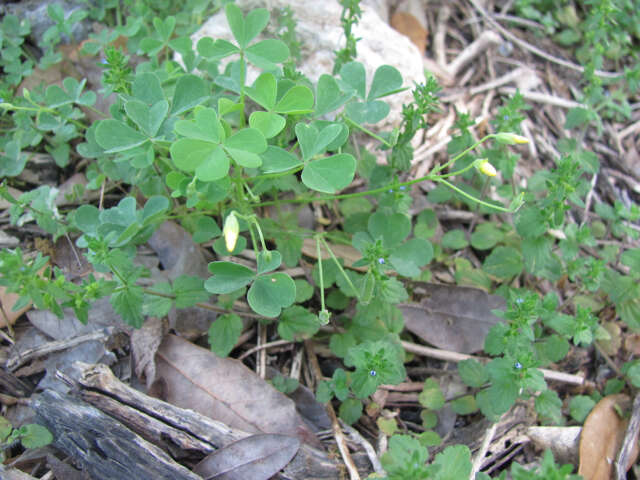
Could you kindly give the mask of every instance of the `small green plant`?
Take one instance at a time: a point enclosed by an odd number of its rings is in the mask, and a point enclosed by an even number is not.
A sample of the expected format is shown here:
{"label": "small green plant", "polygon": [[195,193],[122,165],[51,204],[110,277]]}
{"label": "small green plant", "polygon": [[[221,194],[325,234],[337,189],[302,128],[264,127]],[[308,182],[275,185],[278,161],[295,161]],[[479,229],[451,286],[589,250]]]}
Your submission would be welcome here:
{"label": "small green plant", "polygon": [[[2,134],[0,138],[0,195],[9,202],[11,223],[17,227],[32,222],[54,239],[65,239],[81,250],[97,274],[72,282],[43,255],[31,255],[20,249],[0,251],[0,285],[20,295],[16,310],[31,303],[61,316],[68,307],[85,323],[93,301],[106,297],[125,322],[138,328],[147,316],[165,316],[173,308],[204,306],[221,313],[207,333],[212,351],[227,356],[241,336],[244,312],[233,310],[234,301],[244,299],[260,322],[274,325],[281,339],[328,341],[330,351],[344,363],[316,388],[319,401],[339,400],[339,416],[350,425],[359,420],[371,395],[382,385],[405,381],[404,325],[399,303],[412,300],[412,280],[429,280],[434,262],[448,267],[459,285],[471,285],[505,297],[506,309],[493,312],[504,320],[493,327],[484,341],[488,363],[469,360],[459,363],[459,375],[469,390],[455,399],[445,399],[436,378],[427,378],[419,397],[424,433],[414,436],[387,419],[379,419],[378,426],[390,436],[389,451],[381,458],[389,478],[468,478],[471,467],[468,448],[451,445],[430,462],[428,448],[439,444],[436,412],[448,403],[460,416],[480,412],[495,421],[517,401],[534,397],[540,421],[562,425],[566,420],[561,397],[547,386],[540,368],[562,361],[571,348],[583,348],[610,335],[599,324],[598,313],[607,306],[632,330],[640,329],[640,249],[627,247],[639,235],[632,225],[640,216],[638,205],[594,203],[595,217],[576,218],[573,212],[585,212],[592,180],[599,170],[598,156],[581,146],[585,134],[622,103],[604,102],[603,86],[592,76],[597,60],[586,70],[585,107],[568,114],[566,127],[579,130],[575,137],[560,140],[552,169],[538,171],[523,184],[516,176],[519,144],[528,142],[519,129],[529,107],[519,93],[506,100],[491,123],[492,132],[477,140],[470,115],[459,112],[447,151],[449,157],[418,179],[409,177],[415,134],[428,126],[429,114],[438,110],[438,84],[432,76],[412,89],[412,101],[402,107],[402,124],[387,132],[376,127],[390,114],[386,98],[405,90],[400,72],[384,64],[368,80],[364,64],[355,61],[357,40],[352,30],[360,15],[359,1],[342,1],[346,47],[336,53],[335,71],[312,82],[295,70],[299,52],[292,11],[282,10],[274,38],[261,39],[271,19],[266,8],[244,12],[232,2],[223,5],[233,40],[204,38],[193,46],[189,22],[219,8],[221,2],[192,0],[186,10],[174,11],[172,2],[103,2],[103,8],[91,7],[87,14],[112,25],[87,41],[83,49],[104,67],[101,95],[117,96],[107,115],[90,124],[85,115],[98,99],[83,80],[68,78],[61,84],[16,93],[16,87],[35,65],[56,60],[55,44],[83,14],[67,18],[52,6],[56,23],[47,37],[46,61],[31,59],[21,46],[31,27],[7,15],[2,21],[0,44]],[[169,218],[221,258],[208,264],[208,279],[185,275],[149,286],[150,270],[136,262],[138,248]],[[59,189],[43,184],[14,197],[11,192],[33,152],[48,152],[62,169],[81,159],[86,163],[87,191],[121,189],[123,197],[99,206],[58,207]],[[466,229],[441,226],[433,209],[413,212],[412,186],[420,182],[431,186],[426,200],[476,212],[478,219]],[[326,207],[336,221],[314,232],[298,225],[298,209],[309,204]],[[513,466],[513,478],[573,478],[546,455],[539,474]],[[313,241],[316,260],[307,279],[293,278],[281,268],[301,265],[304,240]],[[584,396],[568,402],[572,420],[581,422],[597,398]],[[388,161],[383,165],[358,140],[360,134],[375,140]],[[539,283],[568,285],[571,295],[539,294]],[[639,386],[638,361],[624,365],[625,382]],[[248,247],[253,250],[257,263],[253,269],[232,259]],[[351,245],[361,258],[347,264],[334,245]],[[283,391],[295,389],[295,381],[276,376],[272,384]],[[623,379],[610,379],[604,394],[624,388]],[[126,50],[112,45],[119,36],[127,37]],[[605,40],[596,35],[588,43],[595,48]],[[144,59],[136,67],[130,63],[133,54]],[[472,249],[475,265],[461,254]],[[362,182],[357,192],[351,188],[356,177]],[[440,226],[446,230],[439,241],[434,240]],[[620,242],[601,242],[609,234]]]}
{"label": "small green plant", "polygon": [[25,448],[39,448],[48,445],[53,441],[53,437],[49,431],[43,426],[36,424],[26,424],[18,428],[14,428],[8,420],[0,416],[0,456],[4,459],[4,452],[8,449],[16,445],[20,444]]}

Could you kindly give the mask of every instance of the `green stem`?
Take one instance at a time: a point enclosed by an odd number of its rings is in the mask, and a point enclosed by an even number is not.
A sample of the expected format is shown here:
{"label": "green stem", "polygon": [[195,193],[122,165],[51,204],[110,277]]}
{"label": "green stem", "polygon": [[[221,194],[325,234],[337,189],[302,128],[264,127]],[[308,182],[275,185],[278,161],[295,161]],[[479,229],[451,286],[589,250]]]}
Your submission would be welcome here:
{"label": "green stem", "polygon": [[321,236],[317,234],[315,238],[316,240],[316,245],[318,261],[319,277],[321,301],[321,311],[326,310],[325,306],[324,287],[323,271],[322,258],[320,246],[321,240]]}
{"label": "green stem", "polygon": [[[195,306],[212,311],[220,313],[232,314],[236,314],[236,315],[250,318],[261,319],[268,318],[263,316],[249,312],[237,311],[231,309],[227,309],[213,305],[205,303],[200,302],[195,304]],[[171,294],[167,294],[150,290],[144,287],[143,292],[147,294],[164,298],[175,299],[177,295]]]}
{"label": "green stem", "polygon": [[457,161],[457,160],[470,152],[489,139],[494,137],[494,134],[489,134],[484,137],[476,142],[472,145],[457,155],[444,164],[440,166],[434,168],[429,174],[434,174],[446,168]]}
{"label": "green stem", "polygon": [[360,301],[360,294],[356,288],[353,284],[350,278],[346,273],[342,266],[331,249],[328,244],[322,236],[318,236],[320,240],[330,255],[348,284],[352,289],[355,293],[356,298]]}
{"label": "green stem", "polygon": [[460,194],[466,198],[481,205],[500,211],[508,213],[513,212],[510,209],[498,206],[488,203],[473,196],[465,192],[449,182],[439,177],[434,179],[434,181],[442,183],[456,192]]}
{"label": "green stem", "polygon": [[388,142],[384,139],[378,135],[367,129],[361,125],[350,119],[350,118],[343,114],[342,117],[347,123],[354,127],[358,129],[375,139],[379,141],[384,145],[390,149],[394,146]]}

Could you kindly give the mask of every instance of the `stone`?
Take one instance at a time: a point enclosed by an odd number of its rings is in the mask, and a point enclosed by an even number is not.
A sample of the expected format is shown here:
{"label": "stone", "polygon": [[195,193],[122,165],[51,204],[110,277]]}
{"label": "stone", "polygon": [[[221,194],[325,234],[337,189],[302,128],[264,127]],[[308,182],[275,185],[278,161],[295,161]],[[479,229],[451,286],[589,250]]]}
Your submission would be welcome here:
{"label": "stone", "polygon": [[[364,64],[367,74],[367,82],[371,82],[375,70],[382,65],[391,65],[399,70],[404,80],[404,86],[409,88],[404,92],[384,98],[390,105],[391,109],[389,116],[381,122],[375,125],[375,130],[400,126],[402,103],[410,103],[413,99],[411,91],[415,83],[424,83],[424,77],[422,55],[407,37],[395,31],[380,17],[387,11],[379,0],[364,0],[361,5],[363,13],[359,22],[354,28],[354,35],[360,39],[357,43],[357,60]],[[288,6],[292,9],[297,24],[296,32],[301,43],[302,59],[298,67],[314,84],[323,73],[332,74],[335,55],[334,51],[344,47],[344,35],[340,20],[342,8],[336,0],[321,2],[310,0],[237,0],[236,4],[246,13],[252,8],[265,7],[271,10]],[[198,32],[192,36],[195,45],[199,39],[207,36],[217,39],[234,40],[222,10],[206,21]],[[247,74],[247,81],[251,84],[260,73],[255,69],[249,68]]]}

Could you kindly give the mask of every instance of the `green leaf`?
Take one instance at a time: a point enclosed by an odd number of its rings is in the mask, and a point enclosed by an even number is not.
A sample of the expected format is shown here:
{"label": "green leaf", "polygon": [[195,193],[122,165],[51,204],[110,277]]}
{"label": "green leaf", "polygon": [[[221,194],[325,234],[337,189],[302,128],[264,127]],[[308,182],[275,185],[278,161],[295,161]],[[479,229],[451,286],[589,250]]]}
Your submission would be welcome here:
{"label": "green leaf", "polygon": [[43,426],[36,424],[27,424],[19,428],[20,436],[20,441],[25,448],[39,448],[48,445],[53,441],[53,437],[49,430]]}
{"label": "green leaf", "polygon": [[186,74],[179,77],[175,87],[170,113],[172,115],[179,115],[199,105],[204,103],[209,96],[209,90],[203,79],[195,75],[190,74]]}
{"label": "green leaf", "polygon": [[253,100],[267,110],[271,110],[275,107],[277,94],[277,85],[275,76],[270,73],[262,73],[256,80],[252,86],[245,89],[245,93]]}
{"label": "green leaf", "polygon": [[434,458],[433,464],[440,467],[436,472],[434,480],[453,480],[468,479],[471,472],[471,456],[469,448],[464,445],[456,445],[448,447]]}
{"label": "green leaf", "polygon": [[210,60],[219,60],[235,53],[239,53],[239,48],[226,40],[219,39],[214,41],[211,37],[203,37],[198,42],[196,48],[199,54]]}
{"label": "green leaf", "polygon": [[235,39],[241,48],[246,47],[245,38],[245,23],[241,8],[232,3],[225,4],[225,14],[230,28]]}
{"label": "green leaf", "polygon": [[441,240],[442,247],[451,249],[456,250],[462,249],[468,246],[468,242],[464,231],[460,229],[453,229],[444,234]]}
{"label": "green leaf", "polygon": [[198,243],[202,243],[220,235],[222,233],[220,228],[213,218],[207,216],[203,216],[197,219],[196,225],[196,229],[192,237],[194,242]]}
{"label": "green leaf", "polygon": [[438,410],[444,406],[445,399],[438,383],[430,377],[424,383],[423,389],[418,398],[420,405],[431,410]]}
{"label": "green leaf", "polygon": [[572,418],[579,423],[583,423],[587,416],[594,407],[596,403],[592,398],[584,395],[577,395],[570,399],[569,405],[570,413]]}
{"label": "green leaf", "polygon": [[148,73],[140,73],[135,76],[132,85],[132,92],[134,97],[146,104],[151,105],[163,100],[166,100],[164,94],[159,78],[155,74],[147,72]]}
{"label": "green leaf", "polygon": [[114,153],[129,150],[139,146],[146,142],[149,138],[137,130],[117,120],[111,119],[107,119],[99,122],[95,132],[95,137],[96,141],[105,151],[105,153]]}
{"label": "green leaf", "polygon": [[634,249],[629,249],[623,252],[620,258],[621,263],[629,267],[633,272],[640,273],[640,248],[632,248]]}
{"label": "green leaf", "polygon": [[200,107],[195,110],[194,121],[184,120],[177,121],[174,128],[177,133],[187,138],[200,140],[216,143],[225,141],[225,133],[221,123],[215,110],[207,107]]}
{"label": "green leaf", "polygon": [[174,280],[173,285],[173,292],[175,296],[175,302],[176,308],[186,308],[191,307],[199,303],[203,303],[209,301],[210,293],[204,289],[204,281],[201,277],[193,276],[181,275]]}
{"label": "green leaf", "polygon": [[318,117],[334,111],[343,106],[352,96],[352,94],[345,94],[341,92],[338,84],[334,77],[327,74],[322,74],[318,81],[317,88],[317,95],[315,113]]}
{"label": "green leaf", "polygon": [[298,305],[295,305],[283,310],[281,317],[278,322],[278,333],[283,339],[293,341],[299,341],[310,338],[320,329],[320,323],[317,316],[311,313],[306,309]]}
{"label": "green leaf", "polygon": [[313,106],[314,102],[313,93],[308,87],[301,85],[296,85],[287,91],[277,103],[274,108],[274,111],[279,113],[293,115],[297,115],[309,113],[313,111]]}
{"label": "green leaf", "polygon": [[577,127],[588,124],[593,116],[589,110],[581,107],[577,107],[569,110],[567,114],[564,128],[568,130]]}
{"label": "green leaf", "polygon": [[356,95],[362,99],[365,99],[366,83],[366,73],[363,64],[359,62],[349,62],[342,66],[340,72],[340,76],[344,84],[352,90]]}
{"label": "green leaf", "polygon": [[290,306],[295,300],[296,293],[295,284],[289,275],[282,273],[273,273],[273,274],[261,276],[256,279],[251,286],[247,295],[248,303],[255,312],[266,317],[272,318],[278,316],[283,308]]}
{"label": "green leaf", "polygon": [[176,22],[176,18],[173,16],[167,16],[164,20],[157,17],[153,18],[153,24],[156,31],[162,39],[162,40],[166,42],[170,39],[175,27]]}
{"label": "green leaf", "polygon": [[258,35],[262,32],[268,23],[269,19],[269,13],[267,9],[263,8],[257,8],[250,11],[246,16],[244,22],[244,36],[240,45],[242,49],[247,45]]}
{"label": "green leaf", "polygon": [[243,251],[247,245],[246,237],[240,236],[233,251],[229,252],[226,248],[224,237],[220,237],[214,241],[213,248],[217,255],[222,256],[237,255]]}
{"label": "green leaf", "polygon": [[230,262],[218,261],[208,264],[208,271],[214,275],[206,280],[204,285],[206,290],[212,293],[219,294],[223,294],[230,293],[249,284],[255,278],[255,273],[247,267]]}
{"label": "green leaf", "polygon": [[486,222],[477,225],[471,236],[471,245],[474,249],[481,250],[487,250],[492,248],[504,239],[504,234],[494,223]]}
{"label": "green leaf", "polygon": [[314,156],[325,152],[327,147],[339,134],[342,128],[339,124],[332,124],[327,126],[320,131],[312,125],[307,125],[299,122],[295,127],[295,131],[302,151],[303,159],[306,162]]}
{"label": "green leaf", "polygon": [[368,223],[368,229],[374,239],[381,238],[385,247],[389,248],[393,248],[399,245],[409,235],[411,228],[411,220],[405,215],[400,213],[386,214],[379,210],[370,216]]}
{"label": "green leaf", "polygon": [[296,286],[296,296],[295,303],[303,303],[310,299],[313,295],[313,287],[310,283],[303,279],[295,279],[294,282]]}
{"label": "green leaf", "polygon": [[450,406],[453,411],[459,415],[468,415],[474,413],[478,410],[477,404],[473,395],[464,395],[466,396],[459,397],[451,401]]}
{"label": "green leaf", "polygon": [[228,138],[224,144],[225,148],[249,152],[257,154],[262,153],[267,149],[267,144],[265,139],[261,132],[254,128],[244,128]]}
{"label": "green leaf", "polygon": [[390,257],[390,261],[396,271],[401,275],[412,277],[418,276],[421,272],[420,268],[429,263],[433,257],[433,247],[429,241],[417,238],[414,238],[395,248]]}
{"label": "green leaf", "polygon": [[257,168],[261,166],[262,162],[261,157],[257,154],[243,150],[227,148],[226,151],[237,164],[246,168]]}
{"label": "green leaf", "polygon": [[[162,317],[168,314],[173,304],[173,299],[156,295],[145,293],[143,301],[143,314],[149,316]],[[170,284],[167,282],[162,282],[160,283],[156,283],[151,287],[151,291],[172,296],[173,292]]]}
{"label": "green leaf", "polygon": [[462,381],[467,385],[474,388],[481,388],[488,380],[488,374],[484,365],[473,359],[467,359],[458,363],[458,370]]}
{"label": "green leaf", "polygon": [[259,130],[266,139],[273,138],[284,129],[286,122],[285,118],[275,113],[260,111],[254,111],[249,118],[249,123],[250,127]]}
{"label": "green leaf", "polygon": [[280,252],[276,250],[271,251],[262,251],[258,253],[257,258],[257,272],[259,275],[271,271],[275,270],[281,266],[282,258]]}
{"label": "green leaf", "polygon": [[361,401],[357,399],[353,398],[348,398],[342,402],[339,408],[339,417],[346,423],[350,425],[358,421],[362,414],[363,410],[363,405]]}
{"label": "green leaf", "polygon": [[142,314],[143,296],[143,292],[142,287],[135,285],[123,285],[121,290],[116,290],[111,297],[110,302],[114,309],[114,311],[120,315],[126,323],[136,328],[141,328],[144,319]]}
{"label": "green leaf", "polygon": [[541,209],[537,207],[523,207],[514,214],[514,224],[519,235],[525,238],[534,238],[543,235],[547,229],[545,218]]}
{"label": "green leaf", "polygon": [[277,64],[285,61],[290,55],[289,49],[285,43],[280,40],[274,39],[266,39],[253,44],[245,49],[245,54],[248,61],[258,67],[264,70],[274,70],[277,66]]}
{"label": "green leaf", "polygon": [[263,161],[261,168],[262,172],[267,173],[277,173],[287,171],[302,165],[302,161],[298,157],[284,149],[276,146],[269,145],[264,153],[261,154]]}
{"label": "green leaf", "polygon": [[390,108],[388,104],[382,101],[373,100],[375,101],[359,102],[349,103],[345,108],[345,112],[351,120],[359,124],[373,124],[377,123],[383,119],[389,114]]}
{"label": "green leaf", "polygon": [[81,205],[76,211],[74,217],[76,225],[82,232],[94,235],[100,222],[99,217],[100,212],[94,205]]}
{"label": "green leaf", "polygon": [[228,157],[222,148],[218,145],[210,142],[188,138],[184,138],[173,143],[170,148],[171,157],[178,168],[188,172],[196,172],[197,177],[201,180],[206,181],[211,181],[220,179],[227,176],[230,166]]}
{"label": "green leaf", "polygon": [[399,71],[395,68],[389,65],[383,65],[376,69],[367,99],[369,101],[396,93],[402,90],[402,77]]}
{"label": "green leaf", "polygon": [[554,390],[545,390],[538,395],[535,400],[535,409],[542,418],[545,423],[549,423],[557,425],[563,423],[562,408],[562,401]]}
{"label": "green leaf", "polygon": [[516,249],[512,247],[497,247],[492,252],[485,260],[483,266],[483,270],[488,274],[499,279],[508,280],[522,272],[524,266],[521,253]]}
{"label": "green leaf", "polygon": [[170,203],[168,199],[161,195],[154,195],[148,199],[143,208],[141,218],[141,222],[143,226],[147,226],[164,218],[164,213],[170,208]]}
{"label": "green leaf", "polygon": [[0,417],[0,443],[5,443],[5,442],[7,438],[11,433],[13,429],[13,428],[10,422],[5,418],[1,416]]}
{"label": "green leaf", "polygon": [[208,331],[208,339],[211,350],[221,357],[226,357],[234,347],[238,340],[243,328],[243,323],[241,318],[234,314],[223,314],[218,317],[211,325]]}
{"label": "green leaf", "polygon": [[342,153],[310,162],[303,170],[301,177],[302,181],[308,188],[325,193],[335,193],[349,185],[354,178],[356,166],[356,160],[351,154]]}

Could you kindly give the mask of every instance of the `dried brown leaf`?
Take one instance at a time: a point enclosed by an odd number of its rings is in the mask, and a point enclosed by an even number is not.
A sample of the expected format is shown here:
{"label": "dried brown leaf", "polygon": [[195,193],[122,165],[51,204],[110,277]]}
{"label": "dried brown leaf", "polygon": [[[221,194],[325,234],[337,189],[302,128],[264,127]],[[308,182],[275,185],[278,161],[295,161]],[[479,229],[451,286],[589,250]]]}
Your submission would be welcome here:
{"label": "dried brown leaf", "polygon": [[[629,397],[625,394],[617,394],[604,397],[596,405],[586,419],[581,433],[579,450],[580,460],[578,473],[583,476],[585,480],[608,480],[612,477],[615,467],[615,462],[624,438],[628,420],[621,416],[630,408],[631,402]],[[631,457],[629,467],[634,463],[638,453],[637,445]]]}
{"label": "dried brown leaf", "polygon": [[425,53],[427,44],[428,32],[418,20],[415,16],[407,12],[396,12],[391,18],[390,23],[393,28],[400,33],[408,37],[421,53]]}
{"label": "dried brown leaf", "polygon": [[167,335],[156,354],[156,378],[162,382],[166,401],[182,408],[188,408],[227,424],[231,427],[254,433],[270,433],[294,436],[307,443],[318,446],[319,442],[298,413],[292,400],[287,397],[240,362],[229,358],[222,358],[177,336]]}
{"label": "dried brown leaf", "polygon": [[193,472],[198,474],[206,480],[243,480],[247,479],[260,480],[267,480],[277,473],[289,463],[300,447],[300,440],[294,437],[272,434],[261,434],[245,438],[210,454],[194,467]]}
{"label": "dried brown leaf", "polygon": [[505,303],[503,298],[475,288],[425,283],[416,283],[426,289],[426,294],[418,304],[402,304],[398,306],[403,314],[406,328],[425,341],[439,348],[464,353],[473,353],[483,349],[485,336],[493,325],[500,321],[498,317],[492,314],[490,310],[503,308]]}

